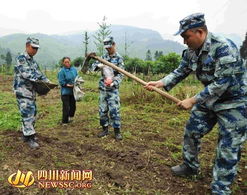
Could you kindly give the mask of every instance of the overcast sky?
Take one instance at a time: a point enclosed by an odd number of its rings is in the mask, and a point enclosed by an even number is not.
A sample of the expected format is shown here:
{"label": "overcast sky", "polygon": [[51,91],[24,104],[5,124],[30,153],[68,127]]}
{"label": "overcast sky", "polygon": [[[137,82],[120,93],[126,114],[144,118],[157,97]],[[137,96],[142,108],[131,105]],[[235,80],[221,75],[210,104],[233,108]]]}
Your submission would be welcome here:
{"label": "overcast sky", "polygon": [[179,20],[192,13],[199,12],[204,12],[209,30],[214,32],[235,33],[241,36],[242,40],[247,30],[247,0],[185,0],[132,0],[71,0],[67,1],[63,0],[5,0],[1,2],[0,17],[0,35],[17,32],[34,33],[59,34],[69,32],[87,30],[97,30],[97,22],[100,22],[104,16],[108,17],[107,22],[110,24],[128,25],[152,29],[158,31],[162,36],[169,37],[178,30],[179,24]]}

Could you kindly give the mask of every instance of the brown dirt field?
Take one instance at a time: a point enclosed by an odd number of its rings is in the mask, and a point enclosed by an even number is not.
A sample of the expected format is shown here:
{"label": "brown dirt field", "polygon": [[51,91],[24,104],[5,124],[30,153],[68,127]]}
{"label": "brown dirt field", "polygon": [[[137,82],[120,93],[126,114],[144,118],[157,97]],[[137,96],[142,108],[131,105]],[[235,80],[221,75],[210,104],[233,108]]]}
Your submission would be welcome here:
{"label": "brown dirt field", "polygon": [[[208,137],[203,140],[202,149],[200,157],[202,164],[202,169],[199,176],[191,178],[182,178],[176,177],[171,174],[170,167],[182,162],[181,161],[181,146],[184,124],[180,125],[168,125],[167,121],[173,116],[181,112],[174,107],[172,111],[161,114],[154,111],[148,113],[153,116],[152,121],[146,120],[145,110],[143,110],[142,105],[135,105],[136,112],[127,109],[123,109],[122,114],[124,137],[124,141],[115,141],[113,137],[113,132],[107,137],[101,139],[97,138],[97,134],[100,130],[97,115],[98,105],[77,104],[77,112],[74,122],[67,126],[63,126],[58,123],[60,119],[61,111],[61,102],[58,88],[44,98],[38,97],[37,101],[39,114],[36,129],[41,147],[36,150],[30,150],[23,142],[20,138],[21,133],[15,129],[0,131],[0,194],[8,195],[15,194],[109,194],[189,194],[193,195],[210,194],[210,184],[212,176],[212,167],[215,145],[218,138],[214,136]],[[93,184],[91,189],[40,189],[35,184],[29,187],[22,189],[14,188],[7,182],[7,178],[18,170],[26,171],[31,170],[35,176],[37,170],[64,169],[91,169],[93,172]],[[242,195],[247,193],[247,161],[246,144],[242,153],[242,160],[239,165],[240,171],[233,186],[234,190],[234,194]],[[0,93],[11,92],[11,77],[4,77],[0,76]],[[54,117],[55,125],[51,125],[49,115]],[[47,107],[56,106],[54,112]],[[159,124],[155,132],[154,125]],[[123,96],[122,101],[126,99]]]}

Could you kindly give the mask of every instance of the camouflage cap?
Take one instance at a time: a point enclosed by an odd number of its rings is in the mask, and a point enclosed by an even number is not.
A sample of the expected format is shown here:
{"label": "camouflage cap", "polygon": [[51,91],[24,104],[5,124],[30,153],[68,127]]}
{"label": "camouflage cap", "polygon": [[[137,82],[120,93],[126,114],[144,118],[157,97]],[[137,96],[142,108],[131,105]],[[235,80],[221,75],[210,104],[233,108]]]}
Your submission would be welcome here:
{"label": "camouflage cap", "polygon": [[40,47],[39,44],[39,40],[35,38],[32,38],[28,37],[26,42],[27,43],[25,44],[30,43],[32,47],[39,48]]}
{"label": "camouflage cap", "polygon": [[113,38],[114,37],[110,36],[106,38],[105,38],[103,42],[104,44],[104,48],[106,49],[107,48],[111,48],[114,43],[115,43]]}
{"label": "camouflage cap", "polygon": [[197,27],[201,27],[205,25],[206,23],[204,18],[204,14],[202,13],[194,13],[196,14],[192,14],[186,17],[179,22],[180,23],[180,27],[178,32],[173,35],[180,35],[178,34],[182,35],[181,34],[189,29],[195,28]]}

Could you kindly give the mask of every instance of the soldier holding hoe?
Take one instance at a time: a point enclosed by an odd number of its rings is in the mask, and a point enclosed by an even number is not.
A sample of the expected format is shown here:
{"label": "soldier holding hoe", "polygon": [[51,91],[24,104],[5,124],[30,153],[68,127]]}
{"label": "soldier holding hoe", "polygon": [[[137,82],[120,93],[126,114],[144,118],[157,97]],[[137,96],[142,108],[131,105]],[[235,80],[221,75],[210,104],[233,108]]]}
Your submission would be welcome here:
{"label": "soldier holding hoe", "polygon": [[205,88],[195,96],[181,101],[176,104],[183,109],[192,109],[190,118],[185,126],[183,149],[183,158],[184,160],[182,164],[171,168],[172,172],[178,176],[186,176],[198,174],[199,168],[198,154],[200,149],[201,138],[212,130],[217,122],[219,126],[219,135],[215,161],[213,169],[213,180],[211,184],[212,194],[231,194],[230,187],[237,173],[237,165],[241,156],[241,148],[246,140],[247,136],[247,75],[246,68],[243,64],[236,46],[231,40],[214,34],[208,31],[205,23],[204,14],[193,14],[185,18],[180,21],[180,28],[177,34],[181,34],[185,44],[189,46],[183,53],[182,60],[178,68],[159,81],[151,81],[145,86],[148,90],[152,90],[152,86],[161,87],[168,91],[185,78],[194,70],[199,81],[201,81]]}

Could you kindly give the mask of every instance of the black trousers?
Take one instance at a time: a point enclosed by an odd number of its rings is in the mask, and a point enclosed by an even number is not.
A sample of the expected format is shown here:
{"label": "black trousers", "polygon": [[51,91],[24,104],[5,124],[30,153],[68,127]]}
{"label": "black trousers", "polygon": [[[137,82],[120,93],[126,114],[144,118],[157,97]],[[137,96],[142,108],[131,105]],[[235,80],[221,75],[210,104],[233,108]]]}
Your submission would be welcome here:
{"label": "black trousers", "polygon": [[74,117],[74,116],[76,109],[76,102],[73,95],[62,95],[61,97],[63,104],[63,113],[62,122],[64,123],[68,123],[69,116],[70,117]]}

